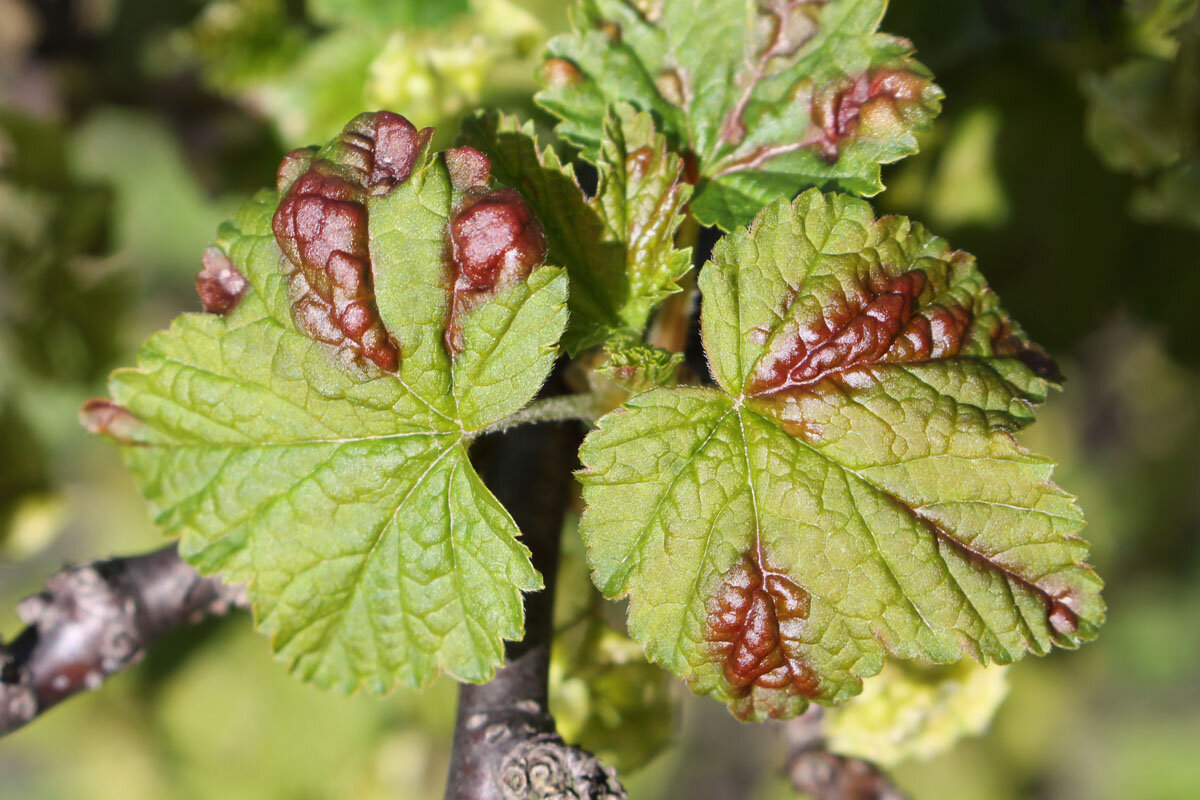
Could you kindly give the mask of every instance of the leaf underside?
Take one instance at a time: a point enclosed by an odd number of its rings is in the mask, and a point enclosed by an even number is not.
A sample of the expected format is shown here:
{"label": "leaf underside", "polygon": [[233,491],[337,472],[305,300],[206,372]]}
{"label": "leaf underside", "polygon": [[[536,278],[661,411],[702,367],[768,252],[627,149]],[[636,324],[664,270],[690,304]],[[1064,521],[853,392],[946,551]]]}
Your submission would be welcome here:
{"label": "leaf underside", "polygon": [[201,571],[248,584],[257,622],[294,673],[321,686],[386,692],[398,682],[414,687],[429,684],[441,670],[466,681],[488,681],[503,658],[503,641],[523,636],[522,593],[542,586],[513,521],[476,475],[466,451],[474,434],[529,402],[549,372],[566,319],[567,276],[557,267],[538,267],[525,279],[468,309],[458,320],[464,345],[452,359],[445,342],[452,297],[444,236],[456,193],[443,158],[425,153],[409,179],[364,201],[374,302],[400,358],[394,372],[302,334],[294,321],[288,263],[271,228],[277,193],[264,190],[221,229],[217,244],[251,287],[228,315],[186,314],[143,346],[135,369],[119,370],[111,381],[112,398],[140,421],[123,450],[165,532],[181,537],[181,553]]}
{"label": "leaf underside", "polygon": [[812,700],[835,704],[861,691],[861,679],[879,672],[885,655],[948,663],[965,655],[1000,663],[1093,638],[1104,617],[1099,580],[1083,562],[1088,546],[1076,536],[1084,521],[1073,499],[1051,482],[1052,463],[1023,449],[1014,438],[1057,375],[1051,361],[1009,320],[970,258],[902,217],[875,219],[865,201],[809,190],[792,203],[774,202],[753,223],[720,241],[700,279],[704,343],[718,388],[666,388],[643,393],[602,419],[581,450],[586,511],[581,526],[595,582],[609,597],[630,597],[629,628],[655,660],[687,680],[695,692],[721,699],[742,719],[794,716]]}
{"label": "leaf underside", "polygon": [[648,3],[635,0],[581,0],[573,11],[573,32],[550,41],[546,88],[535,99],[560,119],[558,133],[580,146],[589,161],[599,156],[607,107],[622,101],[655,115],[674,148],[687,155],[697,189],[691,210],[700,223],[730,230],[749,221],[768,201],[817,185],[870,196],[881,190],[880,167],[917,151],[914,131],[926,127],[939,110],[942,95],[923,66],[911,58],[912,45],[904,39],[877,33],[887,0],[831,0],[827,2],[735,0]]}

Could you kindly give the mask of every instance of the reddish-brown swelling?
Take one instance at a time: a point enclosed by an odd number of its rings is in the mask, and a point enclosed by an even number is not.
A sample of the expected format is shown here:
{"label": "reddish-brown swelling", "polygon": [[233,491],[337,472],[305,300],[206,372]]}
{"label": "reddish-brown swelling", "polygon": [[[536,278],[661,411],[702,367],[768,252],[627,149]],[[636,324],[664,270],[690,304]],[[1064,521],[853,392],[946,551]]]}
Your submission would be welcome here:
{"label": "reddish-brown swelling", "polygon": [[544,233],[532,211],[514,189],[499,189],[466,200],[450,222],[452,257],[457,275],[466,276],[473,290],[489,289],[505,277],[523,278],[545,257],[546,241]]}
{"label": "reddish-brown swelling", "polygon": [[361,115],[344,128],[337,141],[315,157],[310,150],[291,151],[280,165],[279,175],[281,199],[273,220],[275,237],[290,265],[289,282],[294,315],[299,327],[313,339],[357,352],[387,372],[398,367],[398,353],[381,322],[375,303],[367,234],[366,197],[385,193],[409,178],[417,158],[431,136],[431,129],[418,131],[406,119],[388,111]]}
{"label": "reddish-brown swelling", "polygon": [[879,362],[902,362],[950,356],[958,353],[972,320],[968,310],[958,306],[932,305],[917,313],[918,299],[926,284],[924,272],[912,271],[890,279],[883,279],[825,306],[822,317],[800,329],[791,340],[773,342],[772,351],[763,357],[749,381],[748,393],[753,396],[763,396],[786,390],[813,386],[828,377]]}
{"label": "reddish-brown swelling", "polygon": [[823,159],[829,163],[837,163],[841,142],[855,132],[862,119],[874,116],[895,118],[902,116],[906,105],[920,101],[927,82],[925,78],[906,70],[883,69],[861,75],[849,85],[835,91],[820,94],[814,99],[812,117],[820,131],[805,143],[817,146]]}
{"label": "reddish-brown swelling", "polygon": [[514,189],[499,189],[483,193],[468,193],[452,216],[449,224],[450,256],[453,283],[450,318],[444,339],[447,349],[453,357],[463,348],[460,320],[462,314],[496,295],[503,289],[525,279],[546,258],[547,244],[543,229],[530,208]]}
{"label": "reddish-brown swelling", "polygon": [[820,694],[819,680],[815,672],[800,659],[796,652],[809,613],[810,599],[807,592],[782,575],[762,571],[750,558],[745,558],[726,574],[718,591],[709,604],[706,633],[715,655],[723,661],[725,678],[737,690],[748,695],[754,687],[782,690],[790,694],[813,698]]}
{"label": "reddish-brown swelling", "polygon": [[205,312],[220,314],[225,314],[232,310],[248,288],[248,281],[233,265],[227,256],[218,247],[208,247],[202,257],[203,268],[196,278],[195,286]]}

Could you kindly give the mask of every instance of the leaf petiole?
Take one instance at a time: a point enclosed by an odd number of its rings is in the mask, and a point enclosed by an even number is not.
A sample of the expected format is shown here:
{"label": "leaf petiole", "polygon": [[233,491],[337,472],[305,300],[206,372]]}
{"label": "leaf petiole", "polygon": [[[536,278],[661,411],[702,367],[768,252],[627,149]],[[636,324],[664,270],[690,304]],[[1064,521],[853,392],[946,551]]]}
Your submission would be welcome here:
{"label": "leaf petiole", "polygon": [[576,420],[589,424],[593,423],[608,410],[598,394],[585,393],[550,397],[536,400],[520,410],[478,431],[476,435],[482,435],[503,432],[520,425],[537,423]]}

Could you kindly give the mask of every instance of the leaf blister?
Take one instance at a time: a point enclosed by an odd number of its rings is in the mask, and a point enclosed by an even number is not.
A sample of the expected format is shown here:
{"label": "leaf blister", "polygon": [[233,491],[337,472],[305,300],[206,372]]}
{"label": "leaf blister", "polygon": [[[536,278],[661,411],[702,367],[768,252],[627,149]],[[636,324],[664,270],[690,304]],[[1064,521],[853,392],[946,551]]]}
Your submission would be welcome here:
{"label": "leaf blister", "polygon": [[[694,690],[727,701],[735,715],[753,719],[794,715],[813,694],[824,703],[846,698],[882,666],[884,653],[948,663],[965,655],[1002,663],[1091,639],[1105,616],[1099,581],[1084,562],[1088,546],[1076,535],[1084,522],[1072,499],[1050,481],[1051,463],[1020,448],[1011,433],[1028,423],[1050,380],[1024,363],[1022,352],[1041,353],[1006,315],[969,258],[902,218],[875,219],[865,201],[811,191],[765,208],[751,229],[727,236],[701,274],[705,347],[722,391],[658,389],[637,396],[601,420],[581,451],[586,509],[581,528],[598,585],[611,597],[630,596],[630,629],[652,657],[687,679]],[[780,613],[801,595],[807,600],[807,615]]]}

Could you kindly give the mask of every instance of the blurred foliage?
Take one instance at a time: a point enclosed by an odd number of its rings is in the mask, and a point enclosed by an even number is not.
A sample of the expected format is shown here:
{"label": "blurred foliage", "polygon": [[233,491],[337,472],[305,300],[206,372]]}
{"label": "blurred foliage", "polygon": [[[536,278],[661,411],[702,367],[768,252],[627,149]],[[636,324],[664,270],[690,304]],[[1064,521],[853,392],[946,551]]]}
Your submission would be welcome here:
{"label": "blurred foliage", "polygon": [[534,68],[548,29],[538,20],[557,4],[543,0],[531,11],[509,0],[450,0],[446,2],[367,0],[309,0],[301,14],[284,0],[214,0],[206,4],[192,24],[169,39],[165,57],[196,63],[212,89],[271,119],[286,147],[326,140],[338,132],[346,120],[365,110],[400,108],[417,125],[438,127],[441,147],[453,140],[460,118],[479,105],[531,108]]}
{"label": "blurred foliage", "polygon": [[1109,168],[1131,173],[1144,179],[1132,197],[1131,211],[1140,219],[1170,221],[1200,229],[1200,3],[1195,0],[1142,0],[1128,5],[1130,58],[1103,73],[1087,73],[1081,83],[1089,103],[1086,129],[1093,146]]}
{"label": "blurred foliage", "polygon": [[956,664],[945,666],[927,666],[913,662],[889,661],[877,679],[865,682],[863,692],[855,701],[827,712],[826,729],[831,751],[869,759],[889,769],[911,758],[927,759],[947,750],[965,736],[977,735],[986,729],[1007,693],[1006,667],[985,667],[965,658]]}
{"label": "blurred foliage", "polygon": [[5,343],[22,367],[40,376],[61,380],[89,380],[102,374],[116,354],[115,332],[121,318],[113,312],[126,288],[121,276],[97,274],[95,257],[104,255],[108,246],[113,195],[110,187],[75,176],[68,167],[66,133],[61,126],[0,110],[0,132],[6,152],[0,166],[0,261],[5,266],[0,278],[0,314],[3,318]]}
{"label": "blurred foliage", "polygon": [[113,195],[106,186],[79,178],[66,166],[66,132],[59,126],[0,108],[0,541],[11,554],[35,551],[58,531],[53,486],[45,444],[33,429],[25,407],[36,401],[30,385],[47,382],[63,385],[86,383],[102,375],[119,351],[115,333],[121,321],[121,296],[128,286],[124,277],[98,271],[96,261],[107,249]]}
{"label": "blurred foliage", "polygon": [[[919,218],[973,254],[1011,311],[1063,361],[1067,389],[1052,398],[1027,444],[1060,460],[1059,480],[1088,508],[1095,564],[1109,582],[1110,621],[1095,645],[1006,670],[1010,691],[988,731],[929,759],[898,766],[898,781],[919,800],[1192,800],[1200,783],[1200,636],[1200,338],[1194,335],[1200,239],[1196,215],[1196,0],[1045,0],[904,1],[890,9],[886,28],[911,38],[947,93],[946,110],[923,140],[921,154],[886,170],[877,206]],[[479,3],[365,0],[229,0],[223,2],[136,0],[0,1],[0,516],[0,530],[19,529],[0,544],[0,631],[18,629],[11,604],[65,560],[149,549],[160,542],[117,455],[79,431],[73,413],[111,363],[132,361],[131,345],[183,309],[198,307],[191,284],[201,252],[236,199],[270,181],[286,147],[320,139],[359,109],[381,103],[452,135],[460,115],[477,102],[527,114],[541,41],[565,27],[564,4],[553,0],[512,0],[489,18]],[[0,745],[0,800],[439,798],[454,710],[452,682],[382,700],[322,694],[280,671],[243,617],[175,635],[136,669],[47,715]],[[743,726],[646,665],[621,633],[622,608],[595,600],[567,536],[554,658],[554,706],[568,735],[623,765],[630,796],[660,800],[779,800],[796,796],[775,773],[784,754],[773,725]],[[917,682],[909,697],[935,700],[941,691]],[[869,715],[869,696],[839,715]],[[877,680],[870,692],[898,691]]]}
{"label": "blurred foliage", "polygon": [[667,747],[675,734],[676,706],[671,676],[647,661],[640,646],[625,634],[620,616],[612,618],[613,605],[605,602],[592,585],[588,573],[575,518],[564,532],[555,608],[555,634],[551,663],[551,711],[565,740],[595,753],[623,774],[642,766]]}

